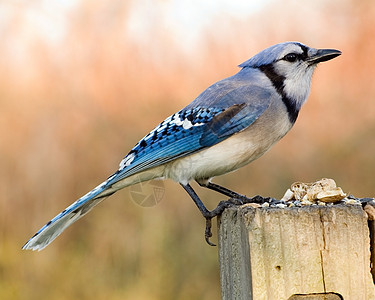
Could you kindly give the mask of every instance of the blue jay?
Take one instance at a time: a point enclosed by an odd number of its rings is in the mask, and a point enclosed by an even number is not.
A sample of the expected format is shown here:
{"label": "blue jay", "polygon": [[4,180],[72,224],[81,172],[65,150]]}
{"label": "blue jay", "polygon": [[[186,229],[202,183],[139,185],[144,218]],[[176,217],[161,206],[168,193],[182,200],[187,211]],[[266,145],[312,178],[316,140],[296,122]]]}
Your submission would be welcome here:
{"label": "blue jay", "polygon": [[106,180],[64,210],[45,225],[24,245],[23,249],[41,250],[48,245],[69,226],[90,211],[95,205],[122,188],[144,181],[155,179],[171,179],[179,183],[191,197],[206,220],[206,240],[210,245],[211,229],[211,219],[221,213],[228,205],[223,201],[214,210],[209,211],[204,205],[189,183],[194,180],[201,186],[240,200],[247,197],[211,182],[212,178],[238,169],[258,158],[289,131],[295,122],[301,108],[309,94],[312,75],[317,64],[335,58],[341,54],[339,50],[310,48],[298,42],[285,42],[270,47],[262,51],[240,65],[241,70],[235,75],[217,82],[205,90],[192,102],[181,110],[167,118],[137,143],[121,162],[118,170]]}

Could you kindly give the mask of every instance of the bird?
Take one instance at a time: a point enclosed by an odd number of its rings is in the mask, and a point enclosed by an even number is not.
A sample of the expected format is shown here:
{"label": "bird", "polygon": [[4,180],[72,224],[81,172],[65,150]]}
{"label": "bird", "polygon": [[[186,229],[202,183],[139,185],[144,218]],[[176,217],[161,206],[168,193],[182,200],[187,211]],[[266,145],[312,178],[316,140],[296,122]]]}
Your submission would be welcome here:
{"label": "bird", "polygon": [[299,42],[284,42],[268,47],[239,65],[240,70],[234,75],[215,83],[202,92],[199,96],[184,108],[165,119],[135,145],[119,164],[119,168],[104,181],[61,212],[41,228],[22,248],[41,251],[68,227],[87,213],[99,203],[119,190],[137,183],[154,179],[170,179],[180,184],[192,199],[206,220],[205,238],[208,244],[215,245],[210,242],[211,232],[211,219],[221,214],[228,205],[227,201],[220,202],[216,208],[210,211],[205,206],[190,184],[194,180],[202,187],[210,189],[234,199],[248,199],[244,196],[212,182],[213,178],[236,170],[259,158],[266,152],[290,130],[296,121],[302,106],[306,101],[310,92],[312,75],[317,65],[341,55],[341,51],[333,49],[318,49],[309,47]]}

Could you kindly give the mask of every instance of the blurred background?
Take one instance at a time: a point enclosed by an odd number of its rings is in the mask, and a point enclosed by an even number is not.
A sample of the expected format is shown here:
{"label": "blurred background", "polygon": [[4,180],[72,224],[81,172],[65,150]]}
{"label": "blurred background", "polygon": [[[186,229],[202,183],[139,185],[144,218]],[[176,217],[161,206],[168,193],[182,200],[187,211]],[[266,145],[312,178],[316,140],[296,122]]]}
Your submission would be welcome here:
{"label": "blurred background", "polygon": [[[52,244],[40,253],[21,251],[22,245],[45,223],[116,170],[121,159],[144,135],[165,118],[186,105],[211,84],[237,72],[237,65],[266,47],[284,41],[295,40],[317,48],[336,48],[343,52],[342,56],[319,66],[313,79],[311,94],[291,132],[261,159],[234,173],[218,178],[214,181],[249,196],[258,194],[280,198],[294,181],[312,182],[324,177],[334,178],[339,186],[358,197],[374,197],[375,139],[375,2],[370,0],[259,1],[137,0],[92,1],[78,0],[50,1],[14,1],[2,0],[0,7],[0,299],[220,299],[217,248],[209,247],[204,240],[204,220],[191,200],[177,183],[163,182],[163,198],[157,205],[145,207],[132,200],[129,188],[120,191],[70,228]],[[197,192],[209,208],[213,208],[224,197],[196,186]]]}

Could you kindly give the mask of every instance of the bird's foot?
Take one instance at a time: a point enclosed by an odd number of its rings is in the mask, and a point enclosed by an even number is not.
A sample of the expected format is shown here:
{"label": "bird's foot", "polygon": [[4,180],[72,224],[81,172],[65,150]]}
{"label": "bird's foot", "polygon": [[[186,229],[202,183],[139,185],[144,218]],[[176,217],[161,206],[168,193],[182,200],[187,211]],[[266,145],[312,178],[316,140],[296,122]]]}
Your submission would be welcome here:
{"label": "bird's foot", "polygon": [[270,197],[263,197],[259,195],[257,195],[253,197],[250,198],[239,194],[239,197],[232,198],[227,201],[231,201],[234,205],[241,205],[251,203],[255,203],[259,204],[270,203],[270,202],[276,200]]}
{"label": "bird's foot", "polygon": [[212,233],[211,229],[212,225],[211,219],[220,215],[221,215],[224,210],[229,207],[235,205],[241,205],[243,204],[241,200],[232,198],[226,201],[220,201],[217,207],[211,211],[210,211],[204,216],[206,220],[205,237],[206,242],[211,246],[216,246],[216,244],[212,243],[210,240],[211,236],[212,238]]}
{"label": "bird's foot", "polygon": [[206,242],[211,246],[217,246],[209,241],[212,236],[212,232],[211,230],[212,224],[211,219],[221,214],[227,208],[234,205],[242,205],[248,203],[262,203],[269,202],[273,199],[269,198],[264,198],[260,196],[256,196],[252,198],[247,197],[232,191],[224,187],[208,182],[203,183],[201,182],[197,182],[202,186],[221,193],[231,198],[226,201],[221,201],[216,208],[210,211],[206,208],[198,196],[189,184],[180,184],[186,191],[190,196],[206,220],[205,237]]}
{"label": "bird's foot", "polygon": [[211,232],[212,225],[212,221],[211,223],[212,218],[216,217],[222,214],[225,209],[232,206],[237,206],[249,203],[259,203],[257,204],[269,203],[275,199],[268,197],[264,198],[264,197],[258,195],[251,198],[245,197],[247,196],[239,195],[242,197],[239,197],[231,198],[225,201],[220,201],[217,207],[211,211],[208,211],[204,216],[206,220],[205,235],[205,239],[207,243],[211,246],[217,246],[209,240],[212,236],[212,230]]}
{"label": "bird's foot", "polygon": [[232,195],[230,199],[226,200],[229,202],[233,204],[234,205],[241,205],[251,203],[255,203],[259,204],[270,203],[270,202],[276,200],[270,197],[263,197],[259,195],[254,196],[252,197],[248,197],[244,195],[236,193],[237,194]]}

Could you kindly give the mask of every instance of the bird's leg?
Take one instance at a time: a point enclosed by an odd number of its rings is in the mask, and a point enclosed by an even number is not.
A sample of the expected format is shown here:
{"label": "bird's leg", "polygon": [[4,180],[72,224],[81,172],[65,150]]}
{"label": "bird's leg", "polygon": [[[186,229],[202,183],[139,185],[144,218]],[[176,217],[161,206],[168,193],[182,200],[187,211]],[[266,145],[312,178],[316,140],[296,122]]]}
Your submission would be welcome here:
{"label": "bird's leg", "polygon": [[245,196],[235,192],[224,187],[213,183],[208,181],[197,181],[197,183],[201,186],[215,191],[225,195],[233,199],[235,199],[239,200],[239,202],[233,201],[235,205],[236,204],[242,204],[245,202],[249,202],[251,199]]}
{"label": "bird's leg", "polygon": [[211,226],[211,219],[221,214],[224,210],[226,208],[233,204],[227,201],[221,201],[216,208],[211,211],[208,210],[204,205],[198,196],[189,184],[183,185],[185,184],[181,184],[181,185],[186,191],[190,196],[206,220],[205,237],[206,242],[210,245],[213,246],[217,246],[211,242],[210,242],[209,238],[212,237]]}
{"label": "bird's leg", "polygon": [[215,191],[225,195],[231,198],[228,201],[236,205],[241,205],[245,203],[255,203],[262,204],[266,202],[269,202],[273,199],[269,197],[265,198],[261,196],[256,196],[249,198],[245,196],[228,189],[222,186],[212,183],[207,180],[205,181],[197,181],[197,183],[201,186]]}

